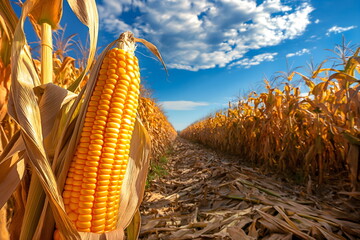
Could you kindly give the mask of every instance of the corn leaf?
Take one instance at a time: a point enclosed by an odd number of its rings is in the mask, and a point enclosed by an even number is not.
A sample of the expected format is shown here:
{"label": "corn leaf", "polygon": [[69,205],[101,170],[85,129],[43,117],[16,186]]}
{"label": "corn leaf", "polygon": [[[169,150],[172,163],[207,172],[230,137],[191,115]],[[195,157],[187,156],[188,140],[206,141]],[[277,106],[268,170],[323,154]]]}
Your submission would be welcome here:
{"label": "corn leaf", "polygon": [[[9,0],[0,0],[0,122],[2,122],[7,115],[7,104],[9,92],[10,84],[10,76],[11,72],[10,63],[11,49],[11,45],[13,38],[15,27],[18,21],[18,19],[15,13],[12,8]],[[2,133],[2,137],[6,136]]]}
{"label": "corn leaf", "polygon": [[25,168],[22,166],[24,165],[23,156],[25,148],[24,142],[23,142],[19,131],[15,133],[2,152],[0,156],[0,187],[1,185],[0,194],[0,207],[1,209],[11,196],[16,187],[17,187],[23,176]]}
{"label": "corn leaf", "polygon": [[95,55],[98,36],[98,14],[95,0],[68,0],[69,5],[81,22],[89,28],[90,47],[87,61],[87,65],[82,73],[78,78],[67,90],[75,91],[79,86],[93,62]]}
{"label": "corn leaf", "polygon": [[46,155],[43,145],[40,112],[35,94],[33,88],[39,84],[39,78],[34,66],[24,32],[24,24],[26,17],[33,8],[36,1],[29,0],[24,3],[21,16],[15,30],[12,48],[11,65],[12,69],[10,98],[9,103],[9,113],[21,127],[21,135],[25,144],[28,157],[33,170],[33,174],[37,175],[47,195],[51,201],[51,205],[55,218],[59,219],[59,227],[70,234],[69,239],[76,239],[78,235],[69,220],[62,217],[65,212],[61,197],[57,188],[56,182]]}
{"label": "corn leaf", "polygon": [[9,0],[0,0],[0,62],[2,61],[5,68],[9,63],[10,65],[10,58],[11,44],[18,19],[13,9],[12,8]]}
{"label": "corn leaf", "polygon": [[9,160],[0,165],[0,208],[2,208],[7,201],[11,196],[20,182],[24,174],[25,170],[25,163],[23,158],[16,155]]}
{"label": "corn leaf", "polygon": [[118,221],[117,226],[124,229],[129,225],[136,211],[139,207],[141,203],[144,193],[145,185],[149,164],[149,157],[151,146],[149,135],[144,127],[138,119],[135,124],[134,131],[131,142],[129,164],[128,162],[128,167],[123,183],[120,195],[120,204],[118,216]]}
{"label": "corn leaf", "polygon": [[127,228],[126,230],[127,232],[127,239],[130,240],[137,240],[139,236],[141,224],[141,217],[139,209],[138,209],[135,214],[131,222]]}
{"label": "corn leaf", "polygon": [[344,71],[345,73],[349,75],[354,76],[355,69],[360,65],[360,57],[358,56],[360,51],[360,47],[358,47],[355,52],[353,56],[349,58],[349,59],[346,64]]}
{"label": "corn leaf", "polygon": [[[42,118],[44,126],[43,130],[44,134],[44,145],[45,145],[47,154],[52,162],[52,168],[56,175],[56,180],[60,176],[66,176],[66,171],[59,172],[55,170],[58,169],[58,161],[54,162],[53,158],[60,141],[61,134],[65,131],[66,123],[67,119],[69,119],[69,109],[72,105],[77,95],[53,84],[46,84],[36,88],[40,102],[39,104],[41,113],[43,113]],[[34,237],[36,239],[52,239],[53,231],[55,222],[52,214],[48,200],[46,200],[42,210],[41,217],[40,217]],[[61,217],[68,218],[64,213]],[[48,112],[52,111],[52,113]]]}
{"label": "corn leaf", "polygon": [[162,64],[167,74],[168,74],[167,68],[166,67],[165,62],[164,62],[162,57],[156,46],[153,44],[144,39],[136,38],[134,38],[135,42],[139,42],[145,45],[159,60]]}
{"label": "corn leaf", "polygon": [[20,135],[20,131],[17,131],[12,137],[8,143],[7,143],[0,156],[0,166],[6,161],[10,159],[15,154],[21,151],[25,150],[25,146],[23,141]]}
{"label": "corn leaf", "polygon": [[350,85],[355,82],[358,82],[358,80],[354,77],[345,73],[334,73],[329,77],[329,81],[333,79],[337,79],[339,83],[341,88],[343,89],[347,89],[349,85]]}
{"label": "corn leaf", "polygon": [[[43,135],[43,139],[47,137],[53,129],[55,120],[61,108],[67,103],[77,96],[71,92],[67,91],[59,86],[58,86],[51,83],[39,86],[34,89],[37,96],[40,100],[39,101],[39,106],[41,118],[41,122]],[[55,127],[58,129],[58,126]]]}
{"label": "corn leaf", "polygon": [[9,0],[0,0],[0,13],[1,19],[3,19],[5,24],[3,26],[9,31],[6,31],[6,35],[10,38],[8,39],[12,39],[12,36],[15,30],[15,29],[18,19],[11,5]]}

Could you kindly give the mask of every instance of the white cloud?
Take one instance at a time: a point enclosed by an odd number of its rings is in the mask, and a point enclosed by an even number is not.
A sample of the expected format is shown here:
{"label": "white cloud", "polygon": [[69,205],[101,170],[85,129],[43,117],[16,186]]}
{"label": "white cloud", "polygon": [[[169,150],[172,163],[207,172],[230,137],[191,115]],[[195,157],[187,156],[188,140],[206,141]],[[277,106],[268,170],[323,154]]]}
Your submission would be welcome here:
{"label": "white cloud", "polygon": [[285,56],[288,58],[296,56],[300,56],[306,54],[310,54],[310,50],[305,48],[303,49],[298,51],[294,53],[289,53]]}
{"label": "white cloud", "polygon": [[166,110],[195,110],[196,107],[208,106],[210,104],[206,102],[182,101],[159,101],[160,105]]}
{"label": "white cloud", "polygon": [[260,54],[253,57],[251,59],[247,58],[242,59],[237,61],[230,64],[229,67],[236,66],[242,66],[245,68],[250,68],[251,66],[258,65],[263,62],[266,61],[274,61],[274,57],[279,53],[263,53],[265,54]]}
{"label": "white cloud", "polygon": [[335,25],[336,26],[334,26],[329,29],[328,30],[326,34],[326,35],[330,36],[329,35],[332,33],[336,34],[350,30],[355,28],[358,27],[354,25],[347,27],[339,27]]}
{"label": "white cloud", "polygon": [[[310,23],[310,13],[315,9],[306,1],[289,1],[285,4],[280,0],[265,0],[259,5],[256,0],[220,0],[216,1],[210,0],[183,0],[179,1],[169,0],[125,0],[120,2],[116,0],[105,0],[99,7],[102,29],[117,36],[121,32],[128,30],[134,31],[135,35],[146,39],[152,42],[159,48],[169,67],[196,71],[200,69],[206,69],[218,66],[223,67],[243,58],[245,54],[251,50],[277,45],[288,39],[293,39],[303,34],[306,28]],[[133,18],[125,17],[133,14]]]}
{"label": "white cloud", "polygon": [[313,22],[316,24],[317,24],[321,21],[318,19],[317,19]]}

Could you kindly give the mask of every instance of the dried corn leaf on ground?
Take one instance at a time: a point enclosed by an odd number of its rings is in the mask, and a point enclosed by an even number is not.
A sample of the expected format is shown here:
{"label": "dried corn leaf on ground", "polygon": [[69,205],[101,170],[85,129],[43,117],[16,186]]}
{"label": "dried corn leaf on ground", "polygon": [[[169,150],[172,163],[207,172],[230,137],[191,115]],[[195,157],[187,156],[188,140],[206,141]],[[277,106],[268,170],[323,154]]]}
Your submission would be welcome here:
{"label": "dried corn leaf on ground", "polygon": [[140,238],[145,239],[252,239],[360,239],[360,194],[345,192],[350,188],[349,183],[338,182],[335,186],[323,186],[312,193],[307,194],[305,187],[295,186],[272,177],[267,177],[256,168],[246,167],[239,157],[225,155],[206,148],[201,145],[191,143],[179,137],[175,142],[172,153],[168,157],[167,171],[168,175],[153,181],[145,196],[141,209],[142,223]]}

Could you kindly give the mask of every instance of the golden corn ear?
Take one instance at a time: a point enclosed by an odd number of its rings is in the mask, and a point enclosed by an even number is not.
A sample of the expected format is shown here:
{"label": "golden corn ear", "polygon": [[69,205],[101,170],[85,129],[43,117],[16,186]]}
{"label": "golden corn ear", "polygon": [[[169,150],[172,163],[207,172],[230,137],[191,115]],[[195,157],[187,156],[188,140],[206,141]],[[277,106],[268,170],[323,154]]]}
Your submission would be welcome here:
{"label": "golden corn ear", "polygon": [[87,109],[79,143],[70,166],[63,192],[63,196],[66,212],[79,232],[88,232],[101,233],[115,230],[117,221],[120,191],[123,179],[126,172],[130,146],[130,141],[135,121],[138,102],[140,78],[138,60],[133,54],[117,47],[109,51],[104,59],[90,100]]}

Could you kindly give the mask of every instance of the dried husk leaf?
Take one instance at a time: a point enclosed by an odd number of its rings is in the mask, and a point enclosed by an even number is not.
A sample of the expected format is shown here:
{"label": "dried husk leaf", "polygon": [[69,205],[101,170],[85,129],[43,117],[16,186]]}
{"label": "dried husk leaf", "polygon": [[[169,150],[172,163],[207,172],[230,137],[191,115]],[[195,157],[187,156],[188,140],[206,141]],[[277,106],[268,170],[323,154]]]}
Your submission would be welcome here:
{"label": "dried husk leaf", "polygon": [[0,207],[1,209],[11,196],[13,192],[21,180],[23,176],[25,168],[21,166],[24,165],[23,156],[25,148],[24,142],[20,136],[20,132],[17,132],[8,143],[3,151],[0,156],[0,188],[1,186],[0,193]]}
{"label": "dried husk leaf", "polygon": [[[10,90],[10,84],[11,80],[10,79],[11,71],[10,64],[9,64],[5,67],[4,63],[1,62],[1,59],[0,61],[0,121],[4,122],[3,121],[7,115],[7,109],[8,95]],[[7,134],[3,135],[1,136],[3,137]],[[1,142],[1,144],[3,148],[3,144]],[[1,49],[1,45],[0,47]]]}
{"label": "dried husk leaf", "polygon": [[[53,158],[52,168],[55,173],[60,192],[62,191],[63,185],[67,175],[68,167],[72,158],[76,146],[75,142],[81,131],[80,125],[82,120],[78,117],[80,105],[82,103],[84,91],[77,95],[67,90],[52,84],[48,84],[37,88],[37,91],[45,91],[41,94],[40,106],[42,106],[41,111],[45,113],[49,110],[55,108],[60,110],[57,115],[50,115],[44,118],[50,118],[45,121],[50,123],[52,127],[51,131],[46,137],[44,141],[47,150],[47,154]],[[54,226],[55,224],[49,205],[48,201],[45,201],[44,207],[42,213],[34,238],[39,239],[52,239]],[[62,217],[68,218],[66,214]],[[66,232],[62,234],[66,236]],[[78,121],[77,125],[74,124]]]}
{"label": "dried husk leaf", "polygon": [[130,240],[137,240],[139,236],[140,232],[141,222],[141,217],[139,209],[135,212],[135,213],[133,218],[131,222],[127,228],[126,229],[127,235],[127,239]]}
{"label": "dried husk leaf", "polygon": [[[73,103],[77,95],[58,86],[50,83],[45,85],[40,86],[35,89],[40,100],[39,105],[42,118],[44,141],[44,146],[45,146],[47,155],[52,162],[55,150],[59,142],[59,139],[65,128],[65,124],[68,117],[69,109]],[[42,212],[37,224],[37,228],[34,234],[34,239],[51,239],[55,223],[47,199],[42,207]],[[65,214],[63,217],[66,218]],[[54,170],[54,163],[53,168]]]}
{"label": "dried husk leaf", "polygon": [[[47,84],[38,88],[44,90],[43,97],[40,98],[40,108],[43,130],[44,135],[48,135],[51,127],[55,124],[56,128],[53,128],[53,130],[61,131],[61,124],[56,124],[58,123],[55,119],[57,111],[56,109],[60,109],[64,104],[68,103],[75,95],[57,86],[52,84]],[[11,163],[11,167],[15,164],[22,159],[18,157],[18,153],[22,155],[22,153],[25,149],[25,145],[22,138],[20,136],[20,132],[17,132],[6,146],[0,157],[0,176],[4,176],[0,180],[0,184],[7,184],[2,182],[11,181],[12,184],[19,183],[23,174],[20,175],[21,177],[17,179],[13,178],[6,178],[7,172],[8,171],[7,166]],[[11,195],[10,190],[14,188],[7,188],[9,194],[0,194],[0,207],[8,200]],[[51,155],[51,150],[56,142],[52,138],[47,145],[47,154]],[[54,90],[59,90],[62,89],[61,93]],[[68,94],[64,96],[63,91]]]}
{"label": "dried husk leaf", "polygon": [[95,0],[67,0],[71,8],[80,21],[89,28],[89,41],[90,39],[89,53],[86,66],[84,70],[78,78],[68,89],[74,92],[80,85],[86,74],[92,65],[95,55],[98,36],[98,32],[99,24],[97,8]]}
{"label": "dried husk leaf", "polygon": [[151,146],[150,138],[146,130],[142,124],[138,119],[135,124],[134,131],[131,142],[130,153],[129,161],[127,171],[123,183],[121,190],[120,197],[120,205],[118,215],[118,220],[117,227],[125,229],[130,223],[136,211],[139,207],[141,203],[143,197],[147,175],[149,165],[149,161]]}
{"label": "dried husk leaf", "polygon": [[6,121],[7,113],[7,107],[8,97],[10,86],[10,78],[11,70],[10,65],[4,66],[0,59],[0,122],[2,122],[1,126],[2,130],[1,129],[2,132],[0,141],[1,147],[2,149],[4,146],[4,139],[2,138],[6,138],[8,137],[3,128],[4,128],[4,122]]}
{"label": "dried husk leaf", "polygon": [[20,131],[19,131],[15,133],[5,147],[3,151],[0,156],[0,166],[6,161],[10,159],[15,154],[21,151],[25,150],[25,146],[23,141],[20,135]]}
{"label": "dried husk leaf", "polygon": [[360,51],[360,47],[358,47],[355,52],[353,56],[349,58],[347,62],[345,67],[344,72],[352,76],[354,76],[355,70],[360,64],[360,59],[359,55]]}
{"label": "dried husk leaf", "polygon": [[166,72],[167,73],[168,73],[165,63],[163,60],[163,59],[159,51],[155,45],[151,43],[144,39],[136,38],[134,38],[135,42],[139,42],[145,45],[159,60],[162,64]]}
{"label": "dried husk leaf", "polygon": [[[46,138],[50,133],[50,132],[54,130],[54,124],[60,110],[63,106],[73,99],[78,96],[56,85],[50,83],[43,85],[39,86],[34,89],[39,99],[39,106],[41,117],[42,130],[43,134],[43,138]],[[57,125],[55,129],[60,129]]]}
{"label": "dried husk leaf", "polygon": [[[88,81],[85,87],[75,99],[70,110],[62,113],[66,116],[62,115],[60,118],[67,121],[64,123],[64,131],[56,133],[56,135],[61,135],[57,142],[54,152],[54,156],[52,164],[52,168],[56,176],[57,184],[59,191],[62,192],[70,164],[81,133],[82,127],[87,105],[90,99],[92,90],[94,88],[97,74],[101,66],[102,59],[104,58],[107,51],[117,41],[114,41],[105,49],[93,67]],[[53,234],[54,224],[55,223],[51,212],[48,200],[46,200],[44,206],[35,235],[35,237],[43,239],[51,239]],[[77,233],[77,239],[84,239],[88,237],[81,234],[75,230],[75,228],[72,223],[65,213],[61,216],[67,219]],[[55,219],[57,227],[61,234],[67,239],[69,238],[68,232],[62,231],[57,220]],[[68,94],[68,91],[64,89],[59,89],[62,91],[62,95]],[[42,227],[46,224],[46,228]]]}
{"label": "dried husk leaf", "polygon": [[[10,144],[3,129],[1,125],[0,126],[1,143],[0,147],[1,157],[6,158],[0,161],[0,225],[0,239],[5,240],[10,239],[10,235],[8,228],[8,220],[10,217],[8,217],[8,205],[6,204],[9,198],[10,198],[20,182],[25,172],[25,166],[23,158],[19,156],[18,151],[15,150],[14,153],[11,153],[12,149],[9,145],[13,146],[16,141],[16,138],[19,139],[20,133],[17,133],[15,138],[11,138]],[[10,219],[13,220],[13,215]],[[5,149],[2,148],[6,145]],[[22,156],[23,152],[19,155]]]}
{"label": "dried husk leaf", "polygon": [[[45,198],[45,193],[42,188],[40,180],[37,175],[33,174],[30,181],[28,195],[25,207],[24,215],[21,227],[20,237],[19,240],[25,240],[33,236],[39,219]],[[26,159],[27,163],[30,159]]]}
{"label": "dried husk leaf", "polygon": [[0,165],[0,208],[2,208],[15,190],[18,185],[20,182],[24,174],[25,170],[25,164],[24,159],[16,154],[9,160]]}

